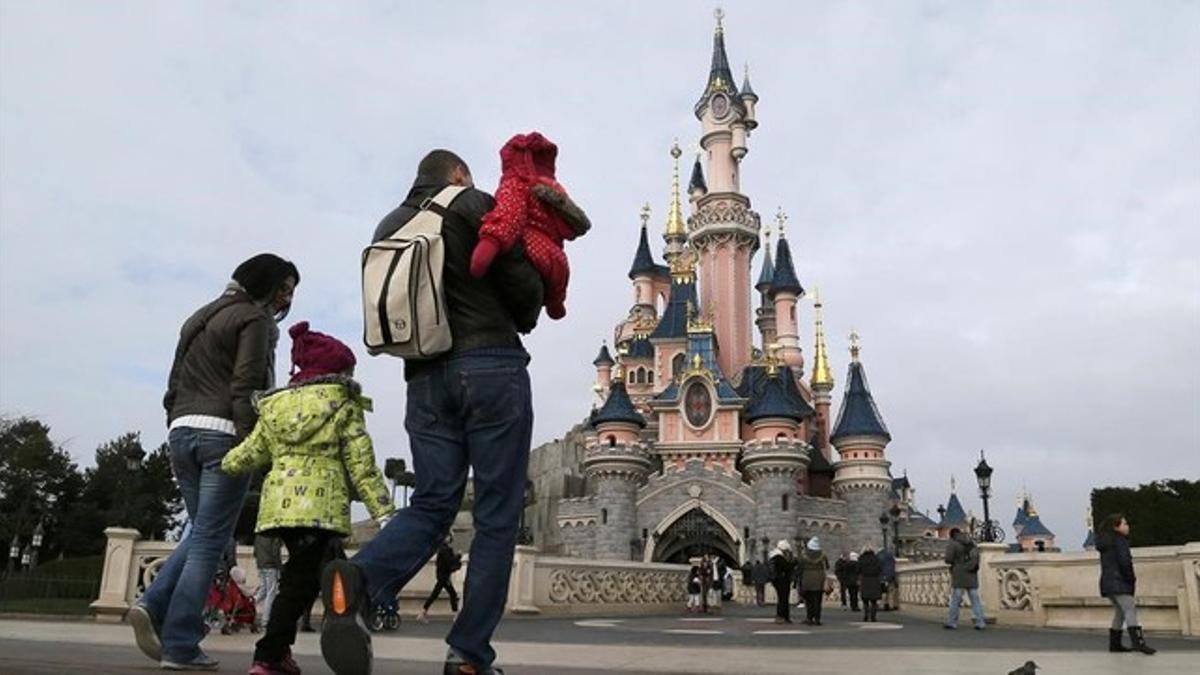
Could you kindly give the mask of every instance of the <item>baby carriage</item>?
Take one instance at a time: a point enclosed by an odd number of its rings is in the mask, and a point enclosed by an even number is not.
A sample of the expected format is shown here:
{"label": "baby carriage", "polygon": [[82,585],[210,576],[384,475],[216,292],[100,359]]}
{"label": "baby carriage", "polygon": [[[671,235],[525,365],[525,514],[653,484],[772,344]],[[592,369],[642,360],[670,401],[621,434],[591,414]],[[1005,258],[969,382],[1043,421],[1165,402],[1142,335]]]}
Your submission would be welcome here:
{"label": "baby carriage", "polygon": [[399,629],[400,623],[400,617],[397,602],[394,596],[390,600],[386,600],[377,605],[372,613],[369,627],[374,632],[378,632],[382,630],[395,631]]}
{"label": "baby carriage", "polygon": [[209,591],[203,614],[206,632],[215,629],[226,635],[231,634],[247,627],[253,632],[258,632],[255,620],[256,612],[255,603],[252,597],[243,591],[238,581],[239,571],[242,583],[245,578],[243,570],[235,567],[228,572],[218,572]]}

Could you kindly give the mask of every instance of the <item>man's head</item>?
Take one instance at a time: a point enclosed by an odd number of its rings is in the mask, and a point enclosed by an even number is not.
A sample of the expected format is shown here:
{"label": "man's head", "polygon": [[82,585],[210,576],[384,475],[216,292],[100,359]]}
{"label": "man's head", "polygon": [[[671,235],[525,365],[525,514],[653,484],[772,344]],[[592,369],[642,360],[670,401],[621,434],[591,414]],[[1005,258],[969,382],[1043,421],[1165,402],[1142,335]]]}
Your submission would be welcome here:
{"label": "man's head", "polygon": [[445,149],[435,149],[427,154],[420,162],[417,170],[418,176],[447,182],[453,185],[467,187],[473,187],[473,181],[469,167],[457,154]]}

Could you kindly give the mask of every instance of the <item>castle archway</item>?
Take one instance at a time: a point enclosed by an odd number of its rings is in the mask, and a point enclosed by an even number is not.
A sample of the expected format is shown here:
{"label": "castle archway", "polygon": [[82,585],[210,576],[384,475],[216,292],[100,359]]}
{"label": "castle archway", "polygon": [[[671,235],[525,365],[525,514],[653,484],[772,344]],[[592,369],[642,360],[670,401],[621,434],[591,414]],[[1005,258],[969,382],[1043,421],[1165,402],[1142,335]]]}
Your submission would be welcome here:
{"label": "castle archway", "polygon": [[682,504],[664,519],[654,530],[653,546],[647,546],[643,559],[647,562],[687,563],[689,559],[707,554],[725,559],[730,566],[738,567],[745,558],[745,544],[738,536],[737,530],[729,519],[708,504],[696,498]]}

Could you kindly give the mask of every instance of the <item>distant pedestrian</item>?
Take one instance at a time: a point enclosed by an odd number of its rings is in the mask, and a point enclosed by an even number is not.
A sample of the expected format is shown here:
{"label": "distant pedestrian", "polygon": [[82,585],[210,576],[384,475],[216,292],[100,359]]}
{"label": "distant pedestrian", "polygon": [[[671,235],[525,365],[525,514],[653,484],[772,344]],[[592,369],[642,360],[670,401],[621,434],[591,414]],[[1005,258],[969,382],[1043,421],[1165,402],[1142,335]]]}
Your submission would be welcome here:
{"label": "distant pedestrian", "polygon": [[296,639],[297,622],[320,593],[320,573],[330,547],[351,534],[351,494],[356,494],[382,528],[395,512],[391,495],[376,464],[372,442],[365,425],[365,413],[372,406],[353,377],[355,358],[348,346],[333,337],[310,330],[307,321],[291,326],[293,374],[288,386],[269,393],[258,401],[260,419],[252,434],[225,456],[220,467],[230,475],[243,475],[267,466],[271,467],[264,481],[256,532],[279,535],[288,551],[288,560],[281,573],[279,596],[272,607],[265,633],[255,646],[251,675],[289,675],[297,670],[290,650]]}
{"label": "distant pedestrian", "polygon": [[800,575],[800,582],[806,610],[806,625],[822,625],[821,618],[822,601],[826,590],[827,577],[829,566],[828,559],[822,551],[819,538],[814,535],[808,542],[804,550],[799,557]]}
{"label": "distant pedestrian", "polygon": [[755,590],[756,598],[756,605],[762,607],[765,603],[765,587],[770,578],[770,571],[767,565],[760,561],[755,561],[752,570],[752,578]]}
{"label": "distant pedestrian", "polygon": [[282,541],[276,536],[265,534],[257,534],[254,540],[254,556],[258,570],[260,582],[255,598],[256,608],[256,627],[260,629],[264,628],[269,617],[271,607],[278,592],[280,571],[282,564]]}
{"label": "distant pedestrian", "polygon": [[724,574],[722,592],[722,599],[725,601],[730,601],[734,598],[735,578],[733,568],[726,567]]}
{"label": "distant pedestrian", "polygon": [[776,595],[776,611],[775,624],[791,624],[790,613],[790,592],[796,568],[796,564],[790,542],[785,539],[781,539],[769,555],[770,575]]}
{"label": "distant pedestrian", "polygon": [[709,610],[710,590],[713,582],[714,568],[712,561],[706,553],[702,558],[700,563],[701,591],[701,611],[706,614]]}
{"label": "distant pedestrian", "polygon": [[985,621],[982,600],[978,592],[978,573],[980,565],[980,557],[978,548],[968,534],[955,528],[950,531],[950,541],[947,545],[944,559],[951,569],[951,578],[952,588],[948,618],[945,628],[953,630],[957,628],[960,608],[964,592],[968,595],[975,621],[975,630],[985,630]]}
{"label": "distant pedestrian", "polygon": [[873,550],[868,548],[863,553],[858,561],[859,573],[859,585],[864,613],[863,622],[875,622],[878,609],[879,600],[882,596],[882,565]]}
{"label": "distant pedestrian", "polygon": [[859,608],[859,579],[860,571],[857,553],[851,552],[847,561],[844,567],[846,580],[847,596],[849,600],[850,608],[851,612],[857,612]]}
{"label": "distant pedestrian", "polygon": [[848,554],[843,552],[834,565],[834,574],[839,586],[840,606],[844,608],[848,607],[848,589],[847,574]]}
{"label": "distant pedestrian", "polygon": [[427,598],[416,619],[422,622],[427,622],[429,610],[444,589],[449,597],[452,612],[458,614],[459,598],[453,585],[452,578],[453,573],[462,567],[462,558],[461,554],[456,553],[452,546],[453,536],[448,533],[436,552],[435,568],[436,584]]}
{"label": "distant pedestrian", "polygon": [[164,397],[172,471],[181,492],[191,526],[188,536],[180,541],[147,590],[127,614],[140,651],[166,668],[217,669],[220,662],[201,651],[200,643],[204,635],[203,608],[223,553],[231,538],[250,483],[249,477],[234,477],[221,470],[221,459],[254,428],[257,416],[251,397],[273,387],[277,323],[288,313],[300,275],[294,263],[265,252],[239,264],[222,294],[193,313],[181,327]]}
{"label": "distant pedestrian", "polygon": [[709,589],[709,607],[719,610],[721,609],[724,590],[724,573],[726,568],[724,559],[717,559],[712,566],[712,582]]}
{"label": "distant pedestrian", "polygon": [[[1136,579],[1128,537],[1130,526],[1123,514],[1115,513],[1106,517],[1096,532],[1096,549],[1100,554],[1101,571],[1100,582],[1100,592],[1102,596],[1108,598],[1114,607],[1114,616],[1109,632],[1109,652],[1126,652],[1135,650],[1148,655],[1153,655],[1157,651],[1147,645],[1138,617],[1135,599]],[[1122,626],[1128,629],[1133,649],[1125,648],[1122,643]]]}
{"label": "distant pedestrian", "polygon": [[701,594],[702,590],[700,566],[693,565],[688,573],[687,588],[688,597],[687,610],[690,613],[702,612]]}
{"label": "distant pedestrian", "polygon": [[885,548],[876,555],[881,563],[883,591],[883,611],[892,611],[899,608],[899,596],[898,581],[896,573],[896,560],[894,555]]}

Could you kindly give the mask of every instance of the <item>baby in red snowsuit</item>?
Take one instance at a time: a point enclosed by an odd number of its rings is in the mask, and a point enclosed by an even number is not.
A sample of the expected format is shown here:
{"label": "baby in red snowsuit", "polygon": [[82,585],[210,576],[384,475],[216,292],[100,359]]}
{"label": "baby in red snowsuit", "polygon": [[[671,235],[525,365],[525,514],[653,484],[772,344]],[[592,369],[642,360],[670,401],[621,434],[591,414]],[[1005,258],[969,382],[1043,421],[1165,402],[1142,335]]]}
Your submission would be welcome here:
{"label": "baby in red snowsuit", "polygon": [[525,255],[541,276],[545,287],[544,302],[548,316],[557,320],[565,315],[565,299],[569,276],[569,265],[563,246],[564,240],[572,240],[588,231],[590,222],[584,212],[575,205],[555,176],[557,146],[535,130],[527,135],[519,134],[510,139],[501,150],[501,179],[495,196],[496,204],[493,210],[484,215],[479,232],[479,241],[472,255],[471,272],[474,277],[483,277],[497,254],[510,250],[518,240],[523,242]]}

